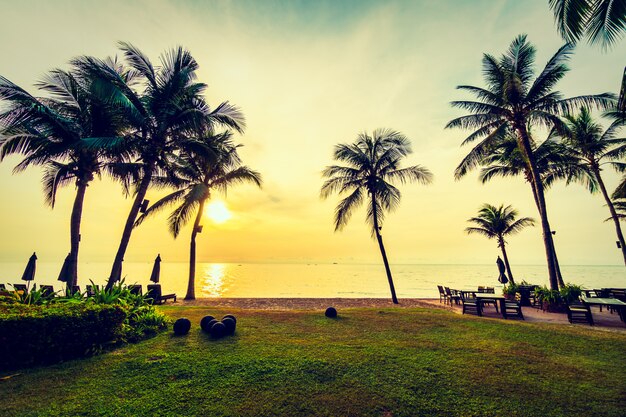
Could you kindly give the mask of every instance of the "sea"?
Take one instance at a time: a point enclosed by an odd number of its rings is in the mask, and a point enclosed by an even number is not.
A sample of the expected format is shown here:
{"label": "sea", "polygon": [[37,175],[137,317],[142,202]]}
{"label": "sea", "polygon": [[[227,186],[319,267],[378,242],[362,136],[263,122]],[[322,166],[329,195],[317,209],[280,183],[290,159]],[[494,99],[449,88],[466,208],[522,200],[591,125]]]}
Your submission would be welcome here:
{"label": "sea", "polygon": [[[387,298],[390,293],[383,264],[287,263],[198,263],[196,268],[195,297],[293,298]],[[401,298],[438,298],[437,284],[457,289],[474,289],[479,285],[499,288],[497,265],[398,264],[391,267],[397,294]],[[626,287],[626,268],[622,266],[586,266],[562,265],[561,269],[565,282],[579,284],[585,288]],[[186,294],[189,264],[162,262],[161,267],[160,282],[165,293],[175,293],[182,298]],[[104,284],[110,269],[110,263],[80,263],[78,284],[83,288],[92,281],[96,284]],[[513,271],[516,282],[524,281],[541,285],[548,284],[547,269],[545,265],[515,265]],[[149,278],[153,267],[152,263],[128,263],[124,264],[122,276],[127,284],[150,284]],[[34,283],[54,286],[55,290],[61,290],[64,284],[56,280],[62,265],[55,263],[38,262]],[[14,263],[0,263],[0,283],[11,284],[19,283],[26,264]]]}

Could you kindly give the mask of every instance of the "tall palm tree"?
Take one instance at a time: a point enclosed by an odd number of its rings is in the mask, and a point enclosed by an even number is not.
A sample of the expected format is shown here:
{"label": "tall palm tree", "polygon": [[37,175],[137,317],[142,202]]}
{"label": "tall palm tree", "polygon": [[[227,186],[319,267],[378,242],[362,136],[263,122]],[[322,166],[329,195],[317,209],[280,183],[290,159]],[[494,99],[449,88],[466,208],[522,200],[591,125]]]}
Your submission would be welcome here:
{"label": "tall palm tree", "polygon": [[[566,180],[567,184],[571,182],[580,182],[586,185],[592,191],[596,189],[596,185],[592,175],[580,163],[562,144],[558,143],[553,138],[549,138],[538,145],[533,141],[533,151],[542,183],[546,191],[556,180]],[[502,140],[493,144],[480,163],[482,167],[480,171],[479,178],[483,184],[495,177],[509,177],[522,176],[530,186],[536,206],[540,207],[529,166],[518,146],[516,138],[512,136],[508,136]],[[559,286],[565,285],[561,272],[555,247],[553,247],[554,268]],[[456,171],[462,170],[463,162]]]}
{"label": "tall palm tree", "polygon": [[617,237],[620,243],[625,265],[626,263],[626,243],[622,232],[618,215],[604,183],[601,173],[603,165],[610,165],[619,166],[614,162],[626,154],[626,138],[616,138],[617,128],[614,124],[604,131],[601,125],[593,121],[588,109],[583,107],[578,115],[565,115],[565,125],[553,133],[561,138],[571,154],[575,155],[586,167],[590,171],[598,185],[608,207],[615,226]]}
{"label": "tall palm tree", "polygon": [[189,52],[180,46],[160,55],[161,67],[155,67],[146,55],[131,44],[120,42],[120,48],[124,55],[127,65],[143,80],[139,89],[122,78],[105,63],[93,57],[82,57],[74,62],[78,67],[98,81],[98,94],[111,104],[123,110],[132,127],[128,135],[132,138],[133,148],[138,157],[134,164],[119,168],[113,173],[123,178],[125,189],[133,188],[134,200],[127,218],[120,242],[112,267],[107,287],[111,287],[121,276],[122,264],[131,236],[134,225],[153,177],[168,171],[175,154],[185,147],[186,143],[196,130],[204,126],[222,125],[242,132],[244,127],[243,114],[236,108],[225,101],[211,111],[203,96],[206,85],[196,81],[198,64]]}
{"label": "tall palm tree", "polygon": [[501,250],[510,280],[514,285],[514,280],[507,254],[505,247],[506,243],[504,238],[509,235],[517,234],[527,226],[534,226],[535,222],[533,218],[527,217],[516,219],[518,212],[509,205],[505,207],[501,205],[498,207],[485,203],[480,209],[477,217],[470,218],[468,222],[474,223],[477,227],[468,227],[464,230],[469,234],[480,234],[490,239],[496,239],[498,246]]}
{"label": "tall palm tree", "polygon": [[[561,122],[557,115],[570,111],[574,107],[595,105],[604,108],[612,104],[614,100],[612,94],[592,95],[564,99],[559,91],[554,91],[555,85],[569,71],[565,64],[572,52],[572,46],[568,44],[559,49],[546,65],[539,75],[534,78],[534,68],[535,48],[528,43],[525,35],[520,35],[511,44],[508,51],[498,59],[488,54],[483,56],[483,73],[488,88],[461,85],[456,88],[472,93],[477,97],[476,101],[453,101],[451,105],[467,110],[471,114],[454,119],[447,124],[446,128],[475,129],[465,140],[463,145],[480,139],[478,147],[489,150],[489,144],[502,138],[510,132],[514,132],[520,150],[529,167],[538,203],[551,288],[558,289],[558,280],[555,267],[553,244],[544,193],[544,188],[533,152],[532,140],[527,126],[541,125],[551,127]],[[465,166],[470,167],[477,165],[485,155],[477,151]]]}
{"label": "tall palm tree", "polygon": [[205,150],[200,146],[194,147],[198,152],[182,155],[173,168],[174,178],[163,178],[164,182],[172,182],[178,189],[162,198],[147,209],[145,213],[137,219],[136,226],[140,224],[148,217],[168,206],[179,203],[180,205],[168,217],[169,229],[175,239],[178,236],[182,228],[196,212],[195,220],[191,232],[188,288],[185,300],[195,300],[196,235],[200,230],[200,224],[206,203],[216,191],[225,192],[235,184],[251,183],[261,186],[261,175],[242,164],[237,152],[238,145],[232,145],[230,132],[225,132],[205,139]]}
{"label": "tall palm tree", "polygon": [[361,133],[353,144],[340,144],[335,147],[334,159],[347,164],[329,166],[323,172],[323,177],[327,178],[321,189],[321,197],[325,199],[333,193],[348,194],[335,209],[335,231],[340,230],[346,225],[355,209],[365,202],[367,206],[366,219],[372,229],[372,236],[376,237],[384,263],[393,302],[398,303],[391,272],[381,234],[385,213],[399,207],[401,192],[391,183],[398,181],[403,184],[407,182],[418,182],[424,184],[432,182],[432,173],[427,169],[418,165],[400,168],[401,161],[411,152],[410,141],[401,133],[387,129],[376,129],[371,136],[366,133]]}
{"label": "tall palm tree", "polygon": [[[73,182],[76,188],[70,223],[70,278],[67,283],[68,287],[77,284],[80,231],[84,199],[87,188],[94,177],[100,175],[112,158],[122,161],[128,155],[121,146],[123,140],[119,135],[125,123],[118,113],[92,94],[93,80],[76,72],[57,69],[50,72],[36,85],[49,96],[41,98],[33,96],[7,79],[0,76],[0,99],[4,100],[6,108],[0,115],[1,134],[0,145],[0,161],[10,154],[21,154],[25,157],[14,169],[19,172],[33,165],[44,166],[43,183],[46,203],[54,208],[58,188]],[[129,81],[132,75],[112,61],[107,62],[121,79]],[[93,146],[94,140],[100,146]]]}
{"label": "tall palm tree", "polygon": [[567,42],[575,42],[586,37],[592,45],[599,43],[604,48],[616,43],[626,32],[626,1],[622,0],[549,0],[549,4],[554,14],[555,22],[560,33]]}

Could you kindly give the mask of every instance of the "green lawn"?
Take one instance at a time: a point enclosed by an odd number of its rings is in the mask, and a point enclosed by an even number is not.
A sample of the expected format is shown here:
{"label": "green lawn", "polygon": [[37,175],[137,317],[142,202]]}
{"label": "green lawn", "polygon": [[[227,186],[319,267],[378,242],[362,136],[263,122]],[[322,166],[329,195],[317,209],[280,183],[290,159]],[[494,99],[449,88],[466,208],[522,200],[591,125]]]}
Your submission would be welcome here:
{"label": "green lawn", "polygon": [[[626,334],[596,330],[581,326],[533,324],[459,316],[446,311],[421,309],[353,309],[342,311],[338,320],[327,319],[320,312],[223,311],[197,307],[163,307],[163,311],[175,318],[184,316],[192,319],[192,330],[187,337],[173,337],[170,331],[149,340],[96,357],[51,366],[13,372],[21,374],[0,382],[0,415],[95,415],[118,416],[134,415],[231,416],[418,416],[422,415],[503,416],[560,416],[583,415],[623,416],[626,408]],[[199,330],[199,319],[206,314],[220,315],[233,312],[238,318],[237,335],[214,342]]]}

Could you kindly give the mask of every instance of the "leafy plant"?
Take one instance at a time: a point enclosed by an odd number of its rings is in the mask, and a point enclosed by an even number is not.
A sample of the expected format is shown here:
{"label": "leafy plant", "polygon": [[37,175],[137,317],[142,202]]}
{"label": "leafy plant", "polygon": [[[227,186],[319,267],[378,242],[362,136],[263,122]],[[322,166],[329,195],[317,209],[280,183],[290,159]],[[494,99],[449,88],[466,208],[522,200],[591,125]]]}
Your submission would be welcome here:
{"label": "leafy plant", "polygon": [[562,299],[560,292],[557,290],[552,290],[544,286],[543,287],[539,287],[535,289],[535,296],[539,302],[544,302],[551,305],[557,305],[561,303]]}
{"label": "leafy plant", "polygon": [[574,301],[578,300],[582,293],[583,287],[579,285],[568,283],[560,289],[560,296],[566,303],[570,303]]}
{"label": "leafy plant", "polygon": [[515,284],[515,283],[511,283],[507,285],[504,285],[503,290],[503,294],[506,295],[515,295],[518,290],[518,285]]}

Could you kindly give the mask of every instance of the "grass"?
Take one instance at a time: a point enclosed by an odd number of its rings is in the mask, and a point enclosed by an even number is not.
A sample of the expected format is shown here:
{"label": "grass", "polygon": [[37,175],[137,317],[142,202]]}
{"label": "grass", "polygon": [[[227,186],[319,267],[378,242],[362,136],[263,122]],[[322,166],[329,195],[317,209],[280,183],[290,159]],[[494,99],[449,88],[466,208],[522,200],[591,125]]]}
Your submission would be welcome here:
{"label": "grass", "polygon": [[[104,355],[51,366],[18,371],[18,375],[0,382],[0,415],[65,416],[69,415],[134,416],[172,415],[197,416],[455,416],[562,416],[583,413],[587,415],[623,416],[626,408],[626,334],[594,330],[587,327],[524,323],[459,316],[445,311],[422,309],[353,309],[340,311],[340,319],[332,320],[317,312],[227,311],[197,307],[162,307],[162,311],[174,318],[186,316],[194,323],[190,335],[177,338],[169,332],[138,344],[127,346]],[[200,318],[206,314],[221,315],[234,312],[238,318],[237,335],[214,341],[198,330]]]}

